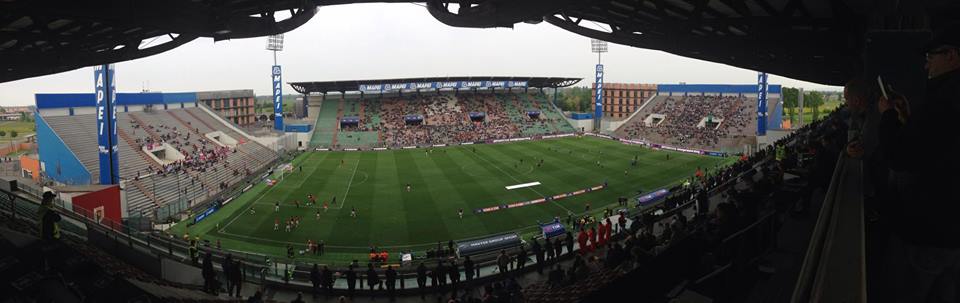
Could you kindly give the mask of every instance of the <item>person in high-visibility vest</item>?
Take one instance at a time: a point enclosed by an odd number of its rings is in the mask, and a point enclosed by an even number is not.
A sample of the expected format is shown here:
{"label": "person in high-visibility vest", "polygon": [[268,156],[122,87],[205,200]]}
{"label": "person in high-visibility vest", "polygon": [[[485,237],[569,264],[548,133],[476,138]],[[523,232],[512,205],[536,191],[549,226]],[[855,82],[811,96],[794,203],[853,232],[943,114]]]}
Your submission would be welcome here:
{"label": "person in high-visibility vest", "polygon": [[191,259],[191,263],[194,265],[198,265],[198,256],[199,258],[198,252],[198,248],[196,242],[191,242],[191,243],[189,247],[189,254]]}

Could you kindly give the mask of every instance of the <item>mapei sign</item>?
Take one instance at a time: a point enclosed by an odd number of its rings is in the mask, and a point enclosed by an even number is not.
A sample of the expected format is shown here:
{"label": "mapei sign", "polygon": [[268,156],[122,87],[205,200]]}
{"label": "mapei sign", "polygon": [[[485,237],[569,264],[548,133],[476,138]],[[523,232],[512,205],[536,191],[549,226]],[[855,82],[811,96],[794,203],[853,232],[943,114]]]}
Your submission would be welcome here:
{"label": "mapei sign", "polygon": [[528,87],[528,81],[443,81],[441,82],[421,82],[399,83],[369,84],[365,84],[359,85],[358,90],[365,92],[378,92],[387,91],[410,90],[445,89],[459,89],[476,88],[476,89],[497,88]]}
{"label": "mapei sign", "polygon": [[116,95],[114,69],[114,65],[100,65],[94,67],[96,108],[97,114],[97,131],[100,177],[100,184],[116,184],[119,182],[118,139],[116,113],[116,108],[114,104],[116,101]]}
{"label": "mapei sign", "polygon": [[272,68],[272,82],[273,92],[274,118],[274,129],[276,130],[283,131],[284,129],[283,125],[282,98],[282,89],[281,66],[275,64]]}

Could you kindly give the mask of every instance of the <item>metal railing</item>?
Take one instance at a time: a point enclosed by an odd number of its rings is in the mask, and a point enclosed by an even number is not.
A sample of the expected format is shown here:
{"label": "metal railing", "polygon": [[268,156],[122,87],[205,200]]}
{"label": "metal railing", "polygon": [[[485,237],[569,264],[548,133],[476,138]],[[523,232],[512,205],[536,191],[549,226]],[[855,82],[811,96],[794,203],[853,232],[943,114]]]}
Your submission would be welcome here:
{"label": "metal railing", "polygon": [[866,302],[865,232],[862,187],[862,164],[860,160],[849,159],[841,152],[828,188],[796,283],[791,302]]}

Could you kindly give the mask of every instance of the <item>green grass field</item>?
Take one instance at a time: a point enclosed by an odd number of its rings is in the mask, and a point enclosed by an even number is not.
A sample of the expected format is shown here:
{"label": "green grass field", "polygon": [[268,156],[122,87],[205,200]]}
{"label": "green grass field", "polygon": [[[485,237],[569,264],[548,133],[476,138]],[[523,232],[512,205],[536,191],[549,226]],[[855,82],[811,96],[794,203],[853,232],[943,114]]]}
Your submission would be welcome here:
{"label": "green grass field", "polygon": [[[422,149],[358,152],[308,152],[295,159],[293,165],[303,167],[284,176],[282,181],[271,187],[260,184],[200,223],[189,228],[189,233],[214,242],[219,239],[225,248],[283,257],[287,243],[303,247],[308,239],[325,241],[327,254],[319,261],[334,262],[363,258],[369,247],[375,245],[394,253],[404,250],[422,251],[436,246],[437,241],[458,240],[514,231],[526,236],[535,233],[537,221],[546,222],[557,216],[566,217],[567,212],[583,213],[588,202],[592,211],[600,211],[621,196],[634,197],[639,189],[647,192],[677,183],[693,174],[697,167],[712,168],[735,161],[733,157],[727,159],[653,150],[590,137],[520,142],[516,143],[435,148],[432,152]],[[609,188],[557,201],[475,215],[474,209],[569,192],[604,183],[608,182]],[[326,213],[320,205],[298,208],[291,202],[295,199],[304,202],[309,193],[328,203],[334,195],[338,199]],[[274,220],[278,218],[282,221],[292,216],[303,216],[300,227],[291,232],[273,230]],[[542,182],[538,186],[509,190],[504,187],[529,182]],[[182,235],[186,224],[182,223],[171,229],[171,233]],[[635,155],[640,159],[637,168],[629,165]],[[358,209],[358,218],[349,217],[351,208]],[[275,201],[281,201],[280,212],[274,212]],[[458,218],[457,210],[463,208],[464,218]],[[535,165],[541,157],[544,161],[542,168]],[[404,190],[407,183],[412,184],[411,192]]]}
{"label": "green grass field", "polygon": [[[35,122],[8,121],[2,121],[0,124],[0,130],[5,132],[4,136],[0,136],[0,142],[9,142],[13,140],[18,138],[22,138],[27,135],[33,134],[35,131]],[[12,137],[11,131],[17,131],[17,137]]]}

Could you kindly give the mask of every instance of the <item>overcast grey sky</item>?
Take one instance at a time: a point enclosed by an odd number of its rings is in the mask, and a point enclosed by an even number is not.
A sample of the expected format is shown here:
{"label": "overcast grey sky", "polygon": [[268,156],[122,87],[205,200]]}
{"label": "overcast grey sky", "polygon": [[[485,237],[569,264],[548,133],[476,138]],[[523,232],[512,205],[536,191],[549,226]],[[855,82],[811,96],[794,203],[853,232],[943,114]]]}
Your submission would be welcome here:
{"label": "overcast grey sky", "polygon": [[[321,7],[313,19],[301,27],[286,34],[284,50],[279,56],[284,82],[441,76],[548,76],[585,78],[577,85],[590,85],[597,56],[589,52],[590,39],[547,24],[517,24],[514,29],[466,29],[447,26],[437,21],[421,5],[404,4],[364,4]],[[146,86],[151,91],[176,92],[235,89],[254,89],[257,95],[270,95],[270,68],[273,58],[270,52],[265,50],[266,37],[215,42],[205,37],[162,54],[117,64],[117,87],[120,92],[139,92]],[[609,52],[603,56],[606,82],[655,83],[711,83],[756,84],[756,71],[682,57],[662,52],[611,44]],[[34,93],[93,92],[92,66],[72,71],[0,84],[0,105],[21,105],[34,104]],[[840,89],[771,75],[770,83],[821,90]],[[284,86],[284,93],[295,93],[289,86]]]}

